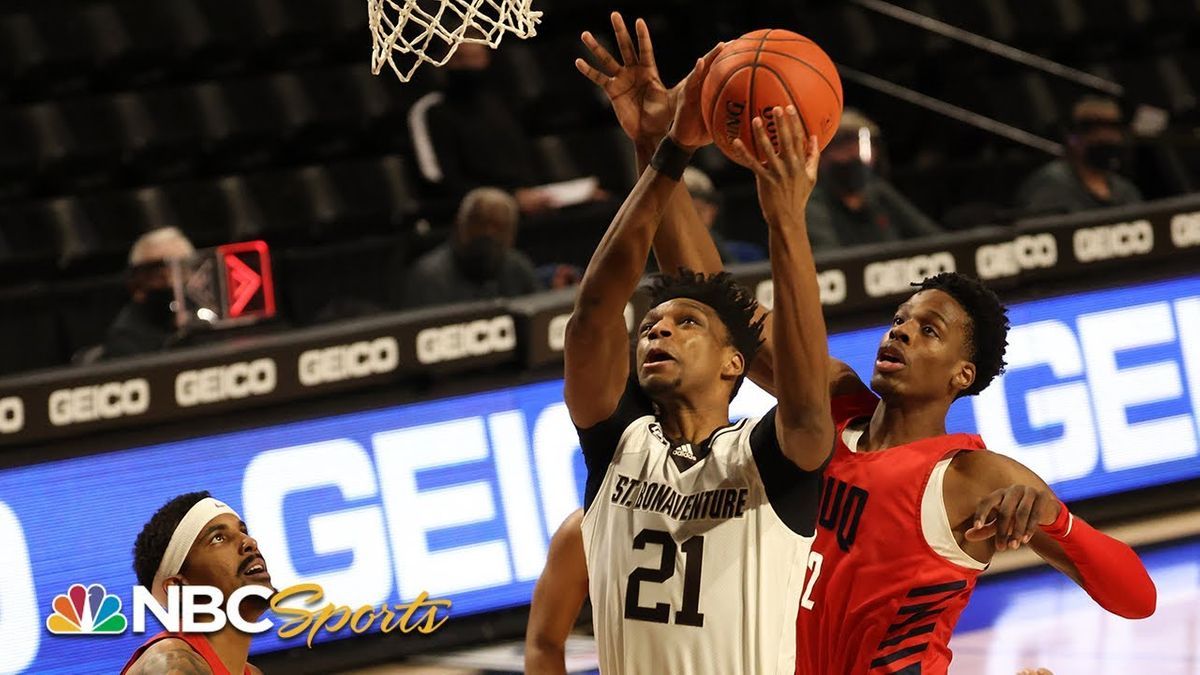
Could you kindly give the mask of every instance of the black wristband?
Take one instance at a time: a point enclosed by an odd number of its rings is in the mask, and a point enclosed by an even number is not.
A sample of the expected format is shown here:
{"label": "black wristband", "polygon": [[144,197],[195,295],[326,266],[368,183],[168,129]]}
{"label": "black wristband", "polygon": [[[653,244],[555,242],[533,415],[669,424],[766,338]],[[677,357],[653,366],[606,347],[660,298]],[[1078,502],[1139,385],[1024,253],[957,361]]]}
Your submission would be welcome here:
{"label": "black wristband", "polygon": [[690,161],[693,152],[681,148],[667,136],[662,139],[650,161],[650,165],[660,173],[675,181],[680,181]]}

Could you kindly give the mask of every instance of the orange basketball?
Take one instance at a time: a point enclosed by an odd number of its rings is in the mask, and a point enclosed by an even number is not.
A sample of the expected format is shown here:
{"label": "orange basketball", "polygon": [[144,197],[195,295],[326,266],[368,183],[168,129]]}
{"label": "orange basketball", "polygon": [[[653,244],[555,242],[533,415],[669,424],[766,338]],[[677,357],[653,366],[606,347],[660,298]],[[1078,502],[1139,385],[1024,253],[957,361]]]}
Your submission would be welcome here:
{"label": "orange basketball", "polygon": [[805,129],[805,137],[815,134],[822,149],[829,143],[837,130],[843,107],[843,93],[840,78],[831,59],[816,43],[796,33],[778,29],[765,29],[751,32],[725,45],[715,60],[703,84],[702,103],[704,120],[716,144],[728,158],[733,159],[732,144],[737,137],[763,162],[766,158],[752,133],[751,121],[754,116],[762,116],[773,144],[777,142],[775,126],[771,119],[774,106],[795,105]]}

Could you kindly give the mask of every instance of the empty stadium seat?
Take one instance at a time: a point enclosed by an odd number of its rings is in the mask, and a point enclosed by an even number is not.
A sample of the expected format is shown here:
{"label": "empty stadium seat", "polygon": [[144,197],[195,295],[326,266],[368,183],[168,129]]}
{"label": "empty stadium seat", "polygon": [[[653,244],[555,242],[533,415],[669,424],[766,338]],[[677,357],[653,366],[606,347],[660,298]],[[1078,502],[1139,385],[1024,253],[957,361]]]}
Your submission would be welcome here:
{"label": "empty stadium seat", "polygon": [[14,373],[61,365],[67,361],[60,329],[56,317],[49,290],[45,285],[31,285],[15,289],[0,290],[0,316],[6,317],[5,330],[0,331],[0,375],[9,375]]}
{"label": "empty stadium seat", "polygon": [[102,343],[109,325],[130,298],[124,273],[119,272],[57,284],[50,296],[51,302],[56,314],[65,356],[69,357],[89,347]]}
{"label": "empty stadium seat", "polygon": [[177,226],[185,232],[197,247],[204,247],[233,241],[234,215],[219,182],[202,180],[167,185],[162,188],[163,195]]}
{"label": "empty stadium seat", "polygon": [[387,307],[391,301],[393,289],[402,281],[406,259],[405,236],[395,235],[362,239],[348,242],[283,251],[274,256],[279,300],[283,309],[294,322],[304,324],[346,317],[358,308]]}

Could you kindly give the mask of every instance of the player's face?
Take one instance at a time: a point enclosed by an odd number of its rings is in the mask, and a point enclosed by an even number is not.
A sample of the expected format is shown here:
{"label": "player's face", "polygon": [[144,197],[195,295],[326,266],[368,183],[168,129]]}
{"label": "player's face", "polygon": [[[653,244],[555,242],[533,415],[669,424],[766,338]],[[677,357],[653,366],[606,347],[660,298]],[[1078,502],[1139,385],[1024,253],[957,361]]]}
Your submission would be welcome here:
{"label": "player's face", "polygon": [[871,388],[886,398],[890,396],[916,400],[939,400],[954,397],[974,381],[975,368],[968,358],[967,332],[969,317],[958,303],[949,295],[938,289],[918,292],[897,309],[891,325],[881,341],[871,380]]}
{"label": "player's face", "polygon": [[649,311],[639,326],[636,361],[639,384],[653,397],[666,397],[711,388],[725,381],[731,386],[744,367],[742,356],[730,345],[726,327],[711,307],[691,299],[677,298],[663,303]]}
{"label": "player's face", "polygon": [[[221,590],[226,598],[237,589],[246,586],[265,586],[274,590],[265,560],[259,552],[256,540],[249,536],[245,524],[232,514],[222,514],[209,522],[193,544],[188,554],[181,572],[189,584],[213,586]],[[255,603],[248,601],[242,604],[243,612],[256,610],[260,613],[266,607],[252,608]]]}

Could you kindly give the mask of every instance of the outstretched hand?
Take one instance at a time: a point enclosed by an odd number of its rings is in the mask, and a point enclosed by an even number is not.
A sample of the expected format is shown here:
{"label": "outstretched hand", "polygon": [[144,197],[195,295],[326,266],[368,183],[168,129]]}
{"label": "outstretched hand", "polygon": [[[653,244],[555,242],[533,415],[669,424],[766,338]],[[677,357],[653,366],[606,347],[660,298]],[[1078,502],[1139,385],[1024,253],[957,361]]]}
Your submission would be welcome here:
{"label": "outstretched hand", "polygon": [[758,147],[762,148],[767,159],[761,163],[749,150],[740,138],[734,140],[732,147],[735,160],[750,168],[755,175],[760,205],[768,224],[779,225],[803,221],[806,206],[817,179],[820,154],[818,141],[815,135],[805,139],[803,135],[803,126],[795,106],[789,105],[786,110],[778,106],[773,109],[772,116],[777,136],[777,147],[773,145],[762,117],[755,117],[752,122],[752,130]]}
{"label": "outstretched hand", "polygon": [[968,541],[981,541],[994,538],[996,551],[1007,549],[1017,549],[1031,540],[1040,525],[1051,525],[1058,515],[1061,504],[1055,496],[1047,490],[1021,485],[1014,485],[1007,488],[995,490],[980,501],[976,508],[973,525],[964,535]]}
{"label": "outstretched hand", "polygon": [[581,58],[575,61],[576,68],[591,81],[601,87],[610,100],[621,127],[635,144],[652,149],[666,134],[671,124],[676,100],[682,85],[670,90],[663,84],[656,65],[650,35],[645,21],[639,18],[635,23],[638,42],[636,50],[622,16],[613,11],[611,20],[621,58],[621,63],[589,32],[582,33],[582,41],[596,61],[596,67]]}

